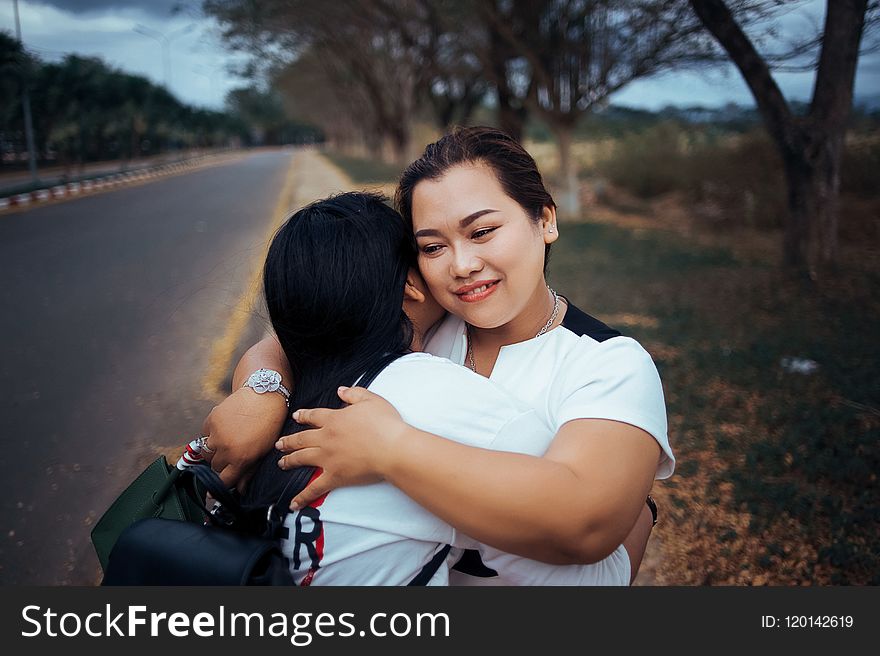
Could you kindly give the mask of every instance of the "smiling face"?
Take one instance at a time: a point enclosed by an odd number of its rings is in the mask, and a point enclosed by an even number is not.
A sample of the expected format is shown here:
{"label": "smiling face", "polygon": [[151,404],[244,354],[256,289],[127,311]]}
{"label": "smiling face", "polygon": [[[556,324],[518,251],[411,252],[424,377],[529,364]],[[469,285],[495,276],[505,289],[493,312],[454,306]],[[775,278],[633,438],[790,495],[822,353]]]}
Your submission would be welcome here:
{"label": "smiling face", "polygon": [[506,194],[490,166],[479,163],[453,166],[438,179],[421,181],[414,187],[412,199],[412,220],[419,251],[418,263],[425,281],[440,305],[478,329],[508,329],[525,339],[536,325],[538,330],[546,320],[548,297],[543,272],[545,246],[557,238],[555,210],[548,206],[538,220],[528,215],[521,205]]}

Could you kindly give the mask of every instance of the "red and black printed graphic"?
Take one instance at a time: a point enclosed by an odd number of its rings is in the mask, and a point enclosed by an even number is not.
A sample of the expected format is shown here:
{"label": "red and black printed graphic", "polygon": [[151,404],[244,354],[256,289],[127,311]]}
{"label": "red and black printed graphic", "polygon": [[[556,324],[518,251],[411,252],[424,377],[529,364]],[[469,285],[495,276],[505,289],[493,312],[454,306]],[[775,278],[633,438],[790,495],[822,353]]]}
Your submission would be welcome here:
{"label": "red and black printed graphic", "polygon": [[[320,517],[320,508],[327,495],[325,494],[317,499],[309,506],[303,508],[297,512],[295,517],[293,542],[294,546],[292,558],[294,569],[298,571],[302,568],[304,561],[308,561],[309,571],[300,583],[300,586],[309,586],[320,566],[324,553],[324,540],[323,523]],[[321,470],[317,468],[312,477],[311,482],[320,475]]]}

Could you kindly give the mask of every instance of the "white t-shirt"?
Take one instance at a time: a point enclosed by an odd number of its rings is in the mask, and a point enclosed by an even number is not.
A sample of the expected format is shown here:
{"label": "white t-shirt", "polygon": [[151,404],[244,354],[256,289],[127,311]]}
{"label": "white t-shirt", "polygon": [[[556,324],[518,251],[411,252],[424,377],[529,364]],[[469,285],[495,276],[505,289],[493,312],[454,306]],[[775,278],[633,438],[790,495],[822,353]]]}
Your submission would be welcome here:
{"label": "white t-shirt", "polygon": [[[489,379],[534,410],[555,434],[564,423],[576,419],[605,419],[623,422],[643,429],[657,440],[661,450],[655,477],[659,479],[670,477],[674,468],[674,457],[668,440],[666,413],[661,381],[650,355],[634,340],[624,336],[570,304],[561,325],[539,337],[523,342],[502,347]],[[464,365],[467,349],[466,329],[463,320],[449,315],[436,328],[426,344],[426,350]],[[498,581],[452,573],[451,583],[458,585],[487,585],[509,584],[504,572],[499,571]],[[625,553],[621,545],[615,553]]]}
{"label": "white t-shirt", "polygon": [[[478,549],[485,564],[503,573],[506,581],[513,585],[629,585],[630,561],[622,547],[601,562],[589,565],[554,566],[515,556],[479,544],[432,515],[391,484],[381,483],[373,485],[336,489],[306,508],[288,515],[285,524],[288,534],[282,546],[297,584],[330,585],[404,585],[410,582],[441,547],[448,544],[465,549]],[[388,400],[411,426],[473,446],[542,456],[555,433],[532,408],[511,396],[496,384],[447,360],[420,353],[401,357],[380,373],[368,388]],[[430,582],[431,586],[448,584],[448,567],[441,567]]]}

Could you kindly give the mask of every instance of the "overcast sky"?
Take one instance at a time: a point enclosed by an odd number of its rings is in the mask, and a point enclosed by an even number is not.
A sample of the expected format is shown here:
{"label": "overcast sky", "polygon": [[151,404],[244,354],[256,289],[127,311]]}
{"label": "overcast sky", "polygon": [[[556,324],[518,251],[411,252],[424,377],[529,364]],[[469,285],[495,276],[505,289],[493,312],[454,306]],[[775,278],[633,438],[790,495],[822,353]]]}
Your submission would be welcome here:
{"label": "overcast sky", "polygon": [[[140,25],[167,37],[172,68],[169,87],[178,98],[193,105],[220,108],[227,91],[244,83],[227,72],[228,66],[241,59],[224,51],[213,22],[201,17],[196,9],[201,2],[187,0],[19,0],[22,38],[26,46],[45,60],[56,61],[69,53],[98,56],[113,66],[128,72],[144,75],[157,83],[164,83],[162,36],[149,37],[135,32]],[[613,97],[611,102],[650,109],[658,109],[668,104],[718,106],[731,102],[746,105],[754,103],[738,72],[732,69],[670,74],[631,84]],[[880,53],[862,57],[856,79],[856,97],[880,96]],[[781,23],[782,32],[790,36],[803,33],[822,21],[824,1],[810,0],[805,11],[787,16]],[[811,92],[813,73],[781,74],[776,76],[785,94],[791,98],[808,101]],[[0,0],[0,29],[15,33],[13,0]]]}

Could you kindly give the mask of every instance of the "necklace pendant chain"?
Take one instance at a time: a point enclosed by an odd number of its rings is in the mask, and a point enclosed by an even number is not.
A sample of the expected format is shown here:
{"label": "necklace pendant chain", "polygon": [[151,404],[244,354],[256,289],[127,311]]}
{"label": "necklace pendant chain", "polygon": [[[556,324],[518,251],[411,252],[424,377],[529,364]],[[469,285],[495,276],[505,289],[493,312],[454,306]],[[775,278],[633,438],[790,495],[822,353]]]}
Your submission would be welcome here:
{"label": "necklace pendant chain", "polygon": [[[551,316],[547,322],[539,331],[535,336],[536,338],[546,333],[552,326],[558,315],[560,307],[559,295],[548,285],[547,288],[553,296],[554,300]],[[467,365],[472,371],[476,372],[476,368],[473,349],[470,325],[466,323],[467,329]]]}
{"label": "necklace pendant chain", "polygon": [[554,302],[552,312],[548,321],[534,337],[538,337],[546,333],[550,328],[552,326],[558,315],[560,307],[559,296],[548,284],[547,288],[553,296]]}

